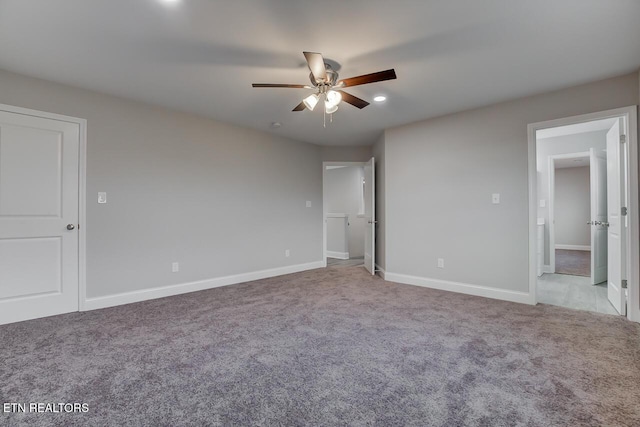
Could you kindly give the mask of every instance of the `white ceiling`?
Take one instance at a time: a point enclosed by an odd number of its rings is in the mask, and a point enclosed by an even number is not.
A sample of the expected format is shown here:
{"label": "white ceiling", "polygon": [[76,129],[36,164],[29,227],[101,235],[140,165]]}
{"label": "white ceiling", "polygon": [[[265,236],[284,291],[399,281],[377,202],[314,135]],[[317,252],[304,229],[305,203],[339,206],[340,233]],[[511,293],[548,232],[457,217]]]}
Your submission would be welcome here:
{"label": "white ceiling", "polygon": [[536,134],[537,139],[542,139],[562,136],[600,131],[609,130],[618,119],[614,118],[597,120],[581,123],[538,130]]}
{"label": "white ceiling", "polygon": [[556,169],[566,168],[581,167],[586,167],[590,166],[588,154],[587,156],[583,156],[571,158],[557,159],[553,162]]}
{"label": "white ceiling", "polygon": [[[0,0],[0,68],[7,70],[186,111],[312,143],[335,145],[370,144],[385,128],[502,101],[627,73],[640,68],[640,0],[328,0],[312,2],[283,0],[185,0],[171,7],[158,0]],[[320,52],[341,64],[340,76],[344,78],[395,67],[399,79],[349,89],[353,94],[369,101],[377,94],[387,95],[388,102],[359,109],[343,104],[325,130],[321,111],[294,113],[290,111],[308,91],[300,89],[253,89],[251,83],[308,83],[308,73],[302,54],[304,50]],[[281,128],[270,129],[271,122],[282,122]]]}

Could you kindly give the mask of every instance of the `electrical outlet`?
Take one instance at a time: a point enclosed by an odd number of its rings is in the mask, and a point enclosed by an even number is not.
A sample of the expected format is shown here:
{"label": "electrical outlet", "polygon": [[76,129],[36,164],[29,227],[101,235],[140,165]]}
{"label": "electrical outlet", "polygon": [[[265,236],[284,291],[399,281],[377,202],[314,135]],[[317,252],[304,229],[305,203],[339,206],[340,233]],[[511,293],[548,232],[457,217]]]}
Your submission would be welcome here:
{"label": "electrical outlet", "polygon": [[546,201],[545,199],[541,199],[540,202],[540,207],[542,208],[546,207]]}
{"label": "electrical outlet", "polygon": [[172,265],[172,272],[179,272],[179,263],[177,262],[173,262]]}
{"label": "electrical outlet", "polygon": [[438,258],[437,261],[437,267],[440,268],[444,269],[444,259],[442,258]]}
{"label": "electrical outlet", "polygon": [[495,204],[499,204],[500,202],[500,194],[498,193],[493,193],[492,196],[492,203]]}
{"label": "electrical outlet", "polygon": [[308,208],[312,207],[312,202],[310,201],[306,201],[306,207]]}
{"label": "electrical outlet", "polygon": [[290,257],[290,251],[291,250],[287,249],[285,251],[285,257]]}
{"label": "electrical outlet", "polygon": [[97,201],[99,204],[106,204],[107,202],[107,193],[105,192],[98,192],[98,196]]}

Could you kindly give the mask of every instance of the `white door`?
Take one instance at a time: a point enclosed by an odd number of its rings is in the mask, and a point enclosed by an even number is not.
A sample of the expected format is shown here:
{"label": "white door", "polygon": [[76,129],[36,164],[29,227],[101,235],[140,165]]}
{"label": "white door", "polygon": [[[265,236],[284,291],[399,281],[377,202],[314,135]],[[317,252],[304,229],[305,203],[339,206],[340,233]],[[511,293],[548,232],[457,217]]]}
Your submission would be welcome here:
{"label": "white door", "polygon": [[78,275],[79,156],[80,131],[78,124],[0,110],[0,324],[70,312],[78,310]]}
{"label": "white door", "polygon": [[625,217],[621,215],[621,207],[626,206],[625,199],[625,165],[624,146],[620,141],[623,134],[622,120],[618,119],[607,134],[607,187],[608,223],[607,233],[608,251],[608,278],[607,282],[608,294],[608,299],[620,314],[625,315],[626,311],[625,291],[622,287],[622,281],[625,277],[626,257],[626,230],[624,221]]}
{"label": "white door", "polygon": [[601,224],[607,221],[607,194],[606,171],[606,158],[603,152],[599,152],[592,148],[590,150],[590,169],[591,239],[591,285],[601,283],[607,280],[607,228]]}
{"label": "white door", "polygon": [[375,187],[375,159],[371,158],[364,167],[364,210],[366,223],[365,228],[364,263],[365,267],[372,275],[375,274]]}

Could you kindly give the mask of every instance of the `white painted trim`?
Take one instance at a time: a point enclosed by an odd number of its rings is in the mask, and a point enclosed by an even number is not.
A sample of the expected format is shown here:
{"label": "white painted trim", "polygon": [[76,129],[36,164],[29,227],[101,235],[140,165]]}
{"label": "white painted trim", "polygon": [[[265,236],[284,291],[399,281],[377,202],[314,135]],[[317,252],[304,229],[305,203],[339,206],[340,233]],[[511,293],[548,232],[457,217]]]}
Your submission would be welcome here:
{"label": "white painted trim", "polygon": [[543,265],[543,273],[552,274],[554,273],[554,271],[551,267],[550,265],[544,264]]}
{"label": "white painted trim", "polygon": [[536,304],[529,293],[494,288],[471,284],[407,275],[388,272],[385,272],[385,280],[399,283],[412,285],[471,295],[526,304]]}
{"label": "white painted trim", "polygon": [[89,298],[86,300],[83,311],[92,310],[138,302],[171,296],[214,288],[273,277],[325,267],[327,262],[319,261],[314,262],[270,269],[204,280],[148,289],[134,291],[101,297]]}
{"label": "white painted trim", "polygon": [[326,172],[328,166],[364,166],[367,162],[322,162],[322,168],[323,208],[322,207],[323,213],[322,223],[323,227],[323,258],[325,261],[325,265],[326,267],[327,249],[327,216],[328,216],[326,195],[325,191],[326,187]]}
{"label": "white painted trim", "polygon": [[347,218],[348,220],[349,215],[345,213],[327,213],[327,218]]}
{"label": "white painted trim", "polygon": [[627,318],[633,321],[640,322],[640,224],[638,183],[638,150],[637,105],[622,108],[529,124],[527,128],[528,139],[529,203],[529,292],[534,303],[537,301],[536,294],[536,248],[537,207],[536,148],[536,131],[541,129],[574,124],[609,118],[624,117],[628,148],[628,181],[627,192],[629,223],[628,231],[627,248],[628,259],[627,268],[628,292],[629,292]]}
{"label": "white painted trim", "polygon": [[8,112],[72,123],[79,125],[79,143],[78,194],[78,272],[78,310],[83,310],[86,298],[86,291],[87,287],[86,276],[86,217],[86,187],[87,155],[87,120],[85,119],[36,110],[4,104],[0,104],[0,110]]}
{"label": "white painted trim", "polygon": [[341,252],[331,251],[327,251],[326,253],[326,257],[330,258],[341,259],[345,260],[350,258],[349,253],[350,252]]}
{"label": "white painted trim", "polygon": [[[549,249],[555,247],[555,160],[590,158],[590,151],[578,152],[552,155],[548,156],[548,192],[549,198],[548,203],[548,207]],[[549,255],[550,265],[552,272],[556,272],[555,251],[550,251]]]}
{"label": "white painted trim", "polygon": [[385,269],[384,269],[377,264],[375,264],[375,269],[376,271],[383,280],[386,280],[386,273]]}
{"label": "white painted trim", "polygon": [[570,245],[556,244],[554,249],[567,250],[587,251],[591,251],[591,246],[583,245]]}

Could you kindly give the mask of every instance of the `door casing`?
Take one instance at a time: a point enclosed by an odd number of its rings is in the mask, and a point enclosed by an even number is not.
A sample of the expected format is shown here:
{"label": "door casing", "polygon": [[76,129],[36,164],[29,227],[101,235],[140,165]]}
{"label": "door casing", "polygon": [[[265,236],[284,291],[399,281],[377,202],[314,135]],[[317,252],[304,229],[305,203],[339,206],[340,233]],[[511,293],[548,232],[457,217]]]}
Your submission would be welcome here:
{"label": "door casing", "polygon": [[559,160],[589,158],[589,151],[585,152],[579,152],[563,154],[558,154],[549,156],[548,161],[548,215],[549,219],[548,223],[549,231],[549,271],[547,272],[555,273],[555,161]]}
{"label": "door casing", "polygon": [[322,165],[323,196],[323,250],[323,263],[326,268],[327,250],[327,213],[328,215],[327,206],[326,194],[325,191],[327,186],[326,183],[326,176],[327,166],[339,166],[350,167],[348,166],[364,167],[366,164],[366,162],[323,162]]}
{"label": "door casing", "polygon": [[536,287],[537,281],[536,267],[537,259],[536,249],[537,203],[536,134],[538,130],[581,123],[610,118],[624,118],[627,149],[627,192],[629,223],[627,230],[627,256],[628,300],[627,319],[640,323],[640,231],[638,165],[638,136],[637,105],[626,107],[569,117],[528,124],[528,179],[529,201],[529,296],[531,305],[537,303]]}

